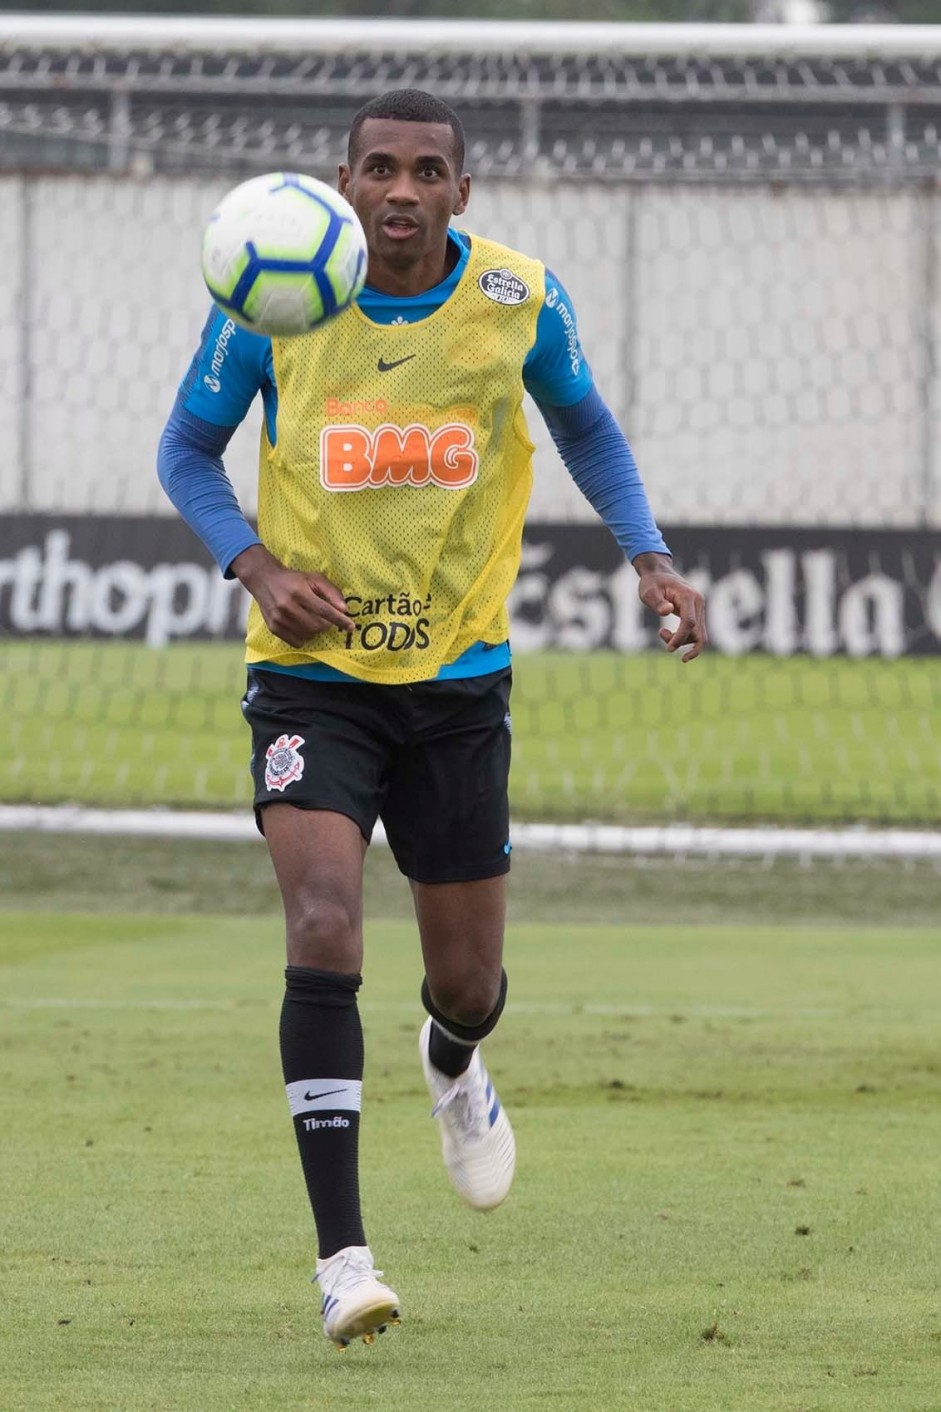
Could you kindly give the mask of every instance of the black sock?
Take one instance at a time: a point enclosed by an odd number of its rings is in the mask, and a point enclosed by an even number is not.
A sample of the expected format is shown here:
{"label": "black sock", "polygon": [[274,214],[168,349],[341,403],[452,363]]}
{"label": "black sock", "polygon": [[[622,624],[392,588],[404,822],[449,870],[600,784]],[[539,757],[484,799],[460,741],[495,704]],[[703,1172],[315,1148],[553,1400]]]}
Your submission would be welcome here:
{"label": "black sock", "polygon": [[362,1030],[355,997],[362,977],[288,965],[280,1028],[282,1066],[307,1188],[317,1228],[319,1257],[325,1258],[348,1245],[366,1245],[360,1209],[358,1166],[359,1113],[364,1059]]}
{"label": "black sock", "polygon": [[502,971],[499,997],[490,1015],[478,1026],[465,1026],[452,1021],[438,1010],[431,997],[427,979],[422,982],[422,1001],[432,1020],[429,1044],[429,1059],[434,1067],[449,1077],[457,1078],[466,1071],[478,1043],[493,1031],[500,1017],[506,1003],[507,985],[506,972]]}
{"label": "black sock", "polygon": [[437,1022],[432,1020],[429,1045],[429,1058],[432,1065],[438,1070],[446,1075],[456,1078],[465,1072],[471,1061],[476,1045],[462,1043],[454,1039],[443,1030]]}

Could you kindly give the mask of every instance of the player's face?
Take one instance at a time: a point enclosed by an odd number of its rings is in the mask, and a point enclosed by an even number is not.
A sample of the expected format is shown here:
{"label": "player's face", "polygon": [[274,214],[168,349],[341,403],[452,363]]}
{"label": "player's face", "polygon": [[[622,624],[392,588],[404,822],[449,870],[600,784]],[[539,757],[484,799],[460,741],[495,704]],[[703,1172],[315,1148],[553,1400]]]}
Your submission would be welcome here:
{"label": "player's face", "polygon": [[449,219],[465,210],[469,195],[470,178],[456,169],[453,132],[448,124],[408,122],[390,119],[366,119],[359,132],[357,153],[353,166],[340,166],[338,189],[351,202],[365,230],[370,256],[370,283],[381,266],[403,272],[421,268],[433,284],[443,277],[443,271],[433,267],[444,259]]}

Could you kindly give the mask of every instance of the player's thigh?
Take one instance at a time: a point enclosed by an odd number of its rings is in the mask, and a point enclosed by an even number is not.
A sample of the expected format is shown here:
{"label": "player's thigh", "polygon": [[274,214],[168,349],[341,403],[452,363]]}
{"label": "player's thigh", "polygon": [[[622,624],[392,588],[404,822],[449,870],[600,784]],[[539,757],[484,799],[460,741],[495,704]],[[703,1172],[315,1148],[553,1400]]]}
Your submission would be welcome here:
{"label": "player's thigh", "polygon": [[381,814],[399,869],[417,884],[467,883],[503,876],[510,867],[508,784],[510,763],[509,670],[463,681],[426,683],[413,688],[414,704],[407,746],[398,754]]}
{"label": "player's thigh", "polygon": [[265,836],[282,897],[286,923],[288,964],[352,973],[361,970],[363,951],[362,905],[363,863],[367,844],[356,822],[347,816],[326,810],[301,809],[289,804],[268,804],[264,809]]}
{"label": "player's thigh", "polygon": [[420,934],[425,973],[434,1002],[443,1013],[464,1024],[479,1024],[491,1014],[500,996],[506,904],[506,875],[466,882],[411,884]]}
{"label": "player's thigh", "polygon": [[250,672],[242,710],[252,730],[252,766],[256,822],[266,837],[284,902],[290,963],[342,969],[359,969],[348,962],[362,954],[362,864],[364,851],[384,799],[392,745],[388,727],[388,712],[375,688],[313,680],[257,669]]}

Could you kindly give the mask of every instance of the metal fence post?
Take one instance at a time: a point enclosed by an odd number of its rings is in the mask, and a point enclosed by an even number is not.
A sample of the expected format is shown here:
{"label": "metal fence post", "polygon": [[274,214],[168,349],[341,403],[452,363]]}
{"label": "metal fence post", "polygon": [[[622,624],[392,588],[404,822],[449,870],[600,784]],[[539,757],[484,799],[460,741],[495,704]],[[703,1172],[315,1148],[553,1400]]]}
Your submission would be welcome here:
{"label": "metal fence post", "polygon": [[917,352],[921,390],[921,425],[920,448],[921,476],[921,521],[927,528],[936,523],[941,506],[938,502],[938,477],[939,389],[938,385],[941,374],[937,344],[939,335],[941,284],[938,269],[940,223],[941,185],[936,181],[927,181],[923,187],[918,202],[921,212],[921,295],[917,317]]}
{"label": "metal fence post", "polygon": [[31,293],[33,270],[33,205],[32,178],[24,173],[19,182],[19,262],[14,277],[18,282],[16,323],[18,331],[16,354],[17,366],[14,372],[17,410],[17,436],[16,453],[18,472],[17,508],[21,511],[30,510],[32,501],[31,486],[32,476],[30,422],[30,405],[32,390],[32,340],[33,302]]}
{"label": "metal fence post", "polygon": [[124,172],[128,169],[130,154],[131,126],[130,95],[125,87],[117,87],[112,94],[110,106],[108,134],[108,169],[113,172]]}

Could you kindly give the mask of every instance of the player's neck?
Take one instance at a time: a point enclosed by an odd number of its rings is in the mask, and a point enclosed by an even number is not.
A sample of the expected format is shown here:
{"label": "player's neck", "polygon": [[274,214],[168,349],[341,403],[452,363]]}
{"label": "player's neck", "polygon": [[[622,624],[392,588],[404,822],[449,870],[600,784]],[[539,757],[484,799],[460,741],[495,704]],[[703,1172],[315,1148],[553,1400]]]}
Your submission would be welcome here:
{"label": "player's neck", "polygon": [[424,256],[419,260],[410,264],[390,263],[370,251],[369,269],[367,283],[370,288],[387,295],[402,298],[413,297],[421,294],[441,283],[452,270],[459,256],[459,252],[454,242],[445,237],[443,247]]}

